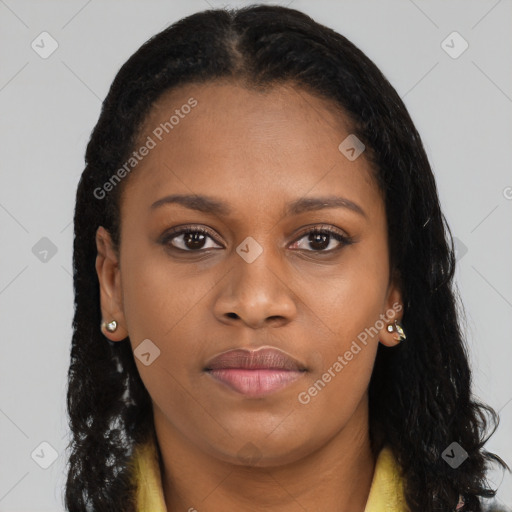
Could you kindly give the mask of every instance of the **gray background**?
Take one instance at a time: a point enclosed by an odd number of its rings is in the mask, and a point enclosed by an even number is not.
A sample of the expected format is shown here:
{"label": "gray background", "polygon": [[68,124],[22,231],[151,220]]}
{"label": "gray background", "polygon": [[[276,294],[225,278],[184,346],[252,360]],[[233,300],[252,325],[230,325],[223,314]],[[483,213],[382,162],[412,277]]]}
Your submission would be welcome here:
{"label": "gray background", "polygon": [[[1,156],[0,221],[2,240],[0,275],[1,354],[0,371],[0,511],[62,511],[67,433],[65,393],[73,310],[73,295],[71,271],[74,199],[88,137],[99,116],[101,103],[119,67],[145,40],[179,18],[200,10],[227,4],[216,0],[174,1],[32,1],[0,0],[0,116]],[[512,379],[510,370],[512,319],[512,177],[511,168],[512,114],[511,0],[473,1],[288,1],[275,2],[299,9],[348,37],[378,65],[403,98],[422,137],[437,179],[443,209],[458,244],[457,281],[467,314],[467,333],[474,371],[476,395],[501,412],[501,426],[486,446],[512,464]],[[30,45],[45,30],[59,43],[56,51],[44,60]],[[470,45],[458,58],[451,58],[442,47],[443,41],[456,30]],[[510,475],[493,475],[502,503],[512,504],[512,480]],[[45,470],[39,465],[51,462],[51,450],[41,442],[49,443],[56,451],[57,459]],[[461,40],[447,39],[453,53],[461,50]],[[47,254],[44,262],[42,249],[54,246]],[[234,7],[248,2],[231,2]]]}

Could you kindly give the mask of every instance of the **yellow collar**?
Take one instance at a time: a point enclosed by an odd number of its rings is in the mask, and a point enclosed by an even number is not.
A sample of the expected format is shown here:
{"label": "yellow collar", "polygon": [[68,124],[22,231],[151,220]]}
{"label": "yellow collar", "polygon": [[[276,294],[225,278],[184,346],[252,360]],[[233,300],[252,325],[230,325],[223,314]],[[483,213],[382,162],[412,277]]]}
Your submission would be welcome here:
{"label": "yellow collar", "polygon": [[[364,512],[407,512],[403,495],[403,483],[400,473],[400,469],[389,447],[384,447],[377,458],[375,470],[369,495]],[[133,470],[137,485],[137,512],[167,512],[162,487],[160,469],[154,441],[137,447],[133,462]]]}

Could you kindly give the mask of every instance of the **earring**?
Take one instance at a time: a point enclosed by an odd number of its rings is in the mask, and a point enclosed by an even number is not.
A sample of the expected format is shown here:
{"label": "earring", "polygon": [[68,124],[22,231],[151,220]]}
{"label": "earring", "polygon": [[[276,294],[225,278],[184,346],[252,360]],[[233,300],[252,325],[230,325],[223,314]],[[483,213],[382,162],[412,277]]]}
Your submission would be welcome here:
{"label": "earring", "polygon": [[105,329],[109,332],[112,333],[116,331],[118,325],[116,321],[114,320],[110,321],[112,322],[107,323],[104,321],[102,322],[101,327]]}
{"label": "earring", "polygon": [[394,324],[388,324],[387,329],[387,331],[391,333],[392,332],[396,331],[399,335],[399,340],[400,342],[406,339],[406,336],[403,328],[400,323],[396,320],[395,319]]}

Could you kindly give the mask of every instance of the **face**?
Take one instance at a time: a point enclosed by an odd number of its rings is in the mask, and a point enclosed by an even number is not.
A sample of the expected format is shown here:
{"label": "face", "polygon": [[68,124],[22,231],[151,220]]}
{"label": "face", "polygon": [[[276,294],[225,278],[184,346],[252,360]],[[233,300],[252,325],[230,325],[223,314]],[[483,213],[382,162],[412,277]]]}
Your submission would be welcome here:
{"label": "face", "polygon": [[[396,336],[385,329],[390,320],[400,317],[400,292],[390,276],[384,203],[364,153],[354,160],[346,157],[337,146],[351,133],[349,125],[330,103],[287,84],[265,92],[250,91],[232,82],[188,85],[165,94],[153,107],[138,145],[150,148],[127,177],[121,205],[121,241],[119,254],[113,252],[108,234],[101,226],[97,233],[97,263],[103,319],[116,319],[120,327],[108,337],[112,340],[131,344],[139,373],[153,401],[155,424],[160,440],[183,439],[210,456],[237,463],[245,449],[257,453],[258,465],[277,465],[304,457],[343,432],[356,436],[367,422],[367,391],[378,344],[394,345]],[[232,349],[257,349],[269,346],[281,350],[304,368],[283,388],[253,396],[235,389],[204,371],[211,358]],[[190,200],[172,201],[163,199],[172,195],[188,196]]]}

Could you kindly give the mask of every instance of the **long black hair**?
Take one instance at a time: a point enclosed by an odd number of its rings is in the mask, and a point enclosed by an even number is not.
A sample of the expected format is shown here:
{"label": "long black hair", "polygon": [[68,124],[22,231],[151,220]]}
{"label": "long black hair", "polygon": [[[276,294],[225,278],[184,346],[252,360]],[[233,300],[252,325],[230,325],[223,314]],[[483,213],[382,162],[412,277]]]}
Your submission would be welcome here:
{"label": "long black hair", "polygon": [[[277,6],[253,5],[239,9],[206,10],[183,18],[147,41],[121,68],[111,86],[86,150],[86,165],[78,186],[75,212],[73,265],[75,308],[67,398],[67,406],[72,434],[65,496],[66,508],[72,512],[118,510],[135,511],[134,490],[130,463],[134,448],[155,435],[151,399],[137,371],[130,343],[110,343],[100,331],[101,314],[96,266],[95,232],[100,224],[109,230],[117,251],[120,243],[119,201],[129,176],[103,197],[97,192],[127,160],[135,148],[142,125],[154,102],[165,92],[181,85],[231,79],[248,87],[263,89],[287,82],[329,101],[351,124],[351,130],[363,143],[385,201],[391,269],[400,275],[404,305],[403,323],[408,339],[392,350],[379,345],[369,389],[370,442],[374,453],[389,444],[404,472],[407,504],[412,512],[453,511],[460,495],[464,496],[466,510],[481,511],[481,497],[494,496],[484,476],[492,460],[507,468],[500,458],[483,450],[490,425],[497,426],[497,415],[491,408],[472,399],[471,374],[460,323],[463,311],[453,280],[455,264],[452,236],[440,207],[435,181],[422,142],[400,97],[372,61],[343,36],[296,10]],[[455,441],[469,456],[456,470],[443,459],[443,451]]]}

